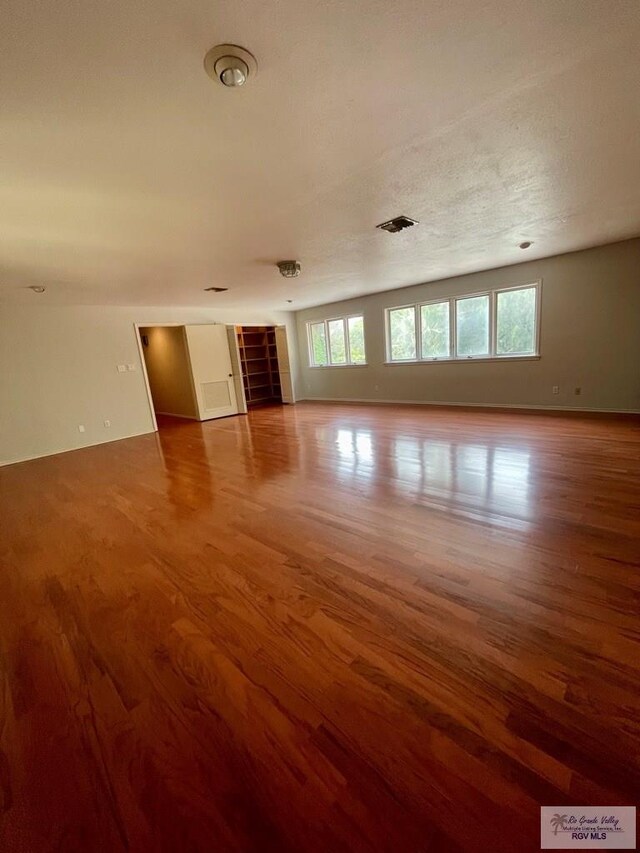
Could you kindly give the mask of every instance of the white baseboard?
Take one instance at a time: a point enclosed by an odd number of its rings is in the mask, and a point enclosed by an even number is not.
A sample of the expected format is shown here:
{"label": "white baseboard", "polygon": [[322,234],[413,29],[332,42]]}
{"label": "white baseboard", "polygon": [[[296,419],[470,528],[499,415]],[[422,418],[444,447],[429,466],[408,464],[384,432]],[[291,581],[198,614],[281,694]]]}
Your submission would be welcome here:
{"label": "white baseboard", "polygon": [[107,439],[87,444],[47,451],[43,453],[5,460],[0,460],[0,467],[17,464],[51,456],[72,452],[119,441],[144,435],[155,434],[156,430],[152,429]]}
{"label": "white baseboard", "polygon": [[616,409],[589,407],[579,407],[544,405],[526,404],[482,403],[413,400],[405,399],[355,398],[316,397],[307,396],[298,399],[298,402],[325,402],[348,403],[360,403],[390,405],[420,405],[438,407],[456,407],[536,410],[543,411],[576,412],[612,414],[626,414],[633,415],[640,414],[640,410],[634,409]]}
{"label": "white baseboard", "polygon": [[[448,401],[398,400],[373,398],[300,397],[295,400],[299,403],[304,402],[358,403],[389,405],[415,405],[443,407],[493,408],[500,409],[554,411],[570,413],[574,412],[633,415],[640,415],[640,410],[632,409],[613,409],[589,407],[576,407],[518,404],[452,402]],[[0,461],[0,467],[16,464],[50,456],[71,452],[140,436],[153,434],[157,431],[152,429],[133,433],[88,444],[51,450],[42,453]],[[191,420],[195,419],[181,416]]]}

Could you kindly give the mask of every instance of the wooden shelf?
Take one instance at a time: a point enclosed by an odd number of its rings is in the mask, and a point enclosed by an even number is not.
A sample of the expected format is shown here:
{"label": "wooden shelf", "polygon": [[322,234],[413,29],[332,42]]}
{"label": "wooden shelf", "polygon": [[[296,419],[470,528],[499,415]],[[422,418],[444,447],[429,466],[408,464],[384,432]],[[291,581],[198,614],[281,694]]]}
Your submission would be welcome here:
{"label": "wooden shelf", "polygon": [[274,327],[248,327],[238,326],[236,328],[246,400],[248,405],[271,402],[281,402],[281,390]]}

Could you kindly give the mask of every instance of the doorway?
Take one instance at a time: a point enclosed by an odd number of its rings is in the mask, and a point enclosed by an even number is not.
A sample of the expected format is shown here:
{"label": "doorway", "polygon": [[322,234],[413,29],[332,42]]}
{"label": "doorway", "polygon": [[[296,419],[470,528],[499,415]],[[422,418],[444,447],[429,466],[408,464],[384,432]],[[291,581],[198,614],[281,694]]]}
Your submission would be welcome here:
{"label": "doorway", "polygon": [[138,326],[137,333],[146,374],[149,399],[157,428],[174,418],[203,421],[240,413],[232,367],[227,327],[221,324]]}
{"label": "doorway", "polygon": [[237,368],[241,376],[241,393],[249,409],[266,405],[274,405],[293,402],[293,396],[285,326],[235,326],[235,336],[237,359]]}

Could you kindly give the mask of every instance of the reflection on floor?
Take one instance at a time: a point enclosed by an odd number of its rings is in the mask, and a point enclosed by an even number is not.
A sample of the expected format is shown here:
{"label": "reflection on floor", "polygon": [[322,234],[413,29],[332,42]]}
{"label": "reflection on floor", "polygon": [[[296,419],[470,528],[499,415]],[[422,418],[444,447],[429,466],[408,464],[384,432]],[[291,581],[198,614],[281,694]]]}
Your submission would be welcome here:
{"label": "reflection on floor", "polygon": [[299,404],[206,423],[166,423],[158,433],[0,469],[3,534],[0,550],[0,851],[279,850],[527,851],[539,849],[539,804],[634,804],[640,785],[640,429],[632,422],[413,408]]}

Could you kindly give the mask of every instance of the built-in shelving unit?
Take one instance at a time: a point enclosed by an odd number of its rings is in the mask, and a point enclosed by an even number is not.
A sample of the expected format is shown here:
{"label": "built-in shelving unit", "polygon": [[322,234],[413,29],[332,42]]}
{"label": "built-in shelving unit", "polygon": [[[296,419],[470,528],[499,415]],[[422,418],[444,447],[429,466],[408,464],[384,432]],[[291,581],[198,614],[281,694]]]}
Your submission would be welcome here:
{"label": "built-in shelving unit", "polygon": [[236,326],[244,388],[247,404],[249,406],[282,401],[275,335],[275,328],[262,326]]}

